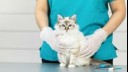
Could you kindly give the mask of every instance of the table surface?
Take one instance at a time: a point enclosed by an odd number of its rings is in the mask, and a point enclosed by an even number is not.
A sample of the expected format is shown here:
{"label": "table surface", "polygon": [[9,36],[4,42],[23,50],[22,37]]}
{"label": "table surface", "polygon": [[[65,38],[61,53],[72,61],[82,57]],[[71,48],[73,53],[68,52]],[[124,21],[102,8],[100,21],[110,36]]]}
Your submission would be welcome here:
{"label": "table surface", "polygon": [[[96,66],[89,66],[77,67],[73,68],[61,67],[57,64],[46,63],[40,64],[42,63],[0,63],[0,72],[110,72],[107,70],[103,70],[95,69]],[[127,66],[113,66],[116,67],[122,68],[122,69],[114,71],[115,72],[127,72]]]}

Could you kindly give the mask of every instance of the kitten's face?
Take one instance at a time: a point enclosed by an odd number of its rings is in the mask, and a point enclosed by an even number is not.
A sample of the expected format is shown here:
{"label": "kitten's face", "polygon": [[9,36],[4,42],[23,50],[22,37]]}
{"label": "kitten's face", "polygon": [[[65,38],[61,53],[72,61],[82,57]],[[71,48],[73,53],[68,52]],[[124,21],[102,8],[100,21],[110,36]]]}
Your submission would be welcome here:
{"label": "kitten's face", "polygon": [[58,20],[57,27],[56,28],[61,30],[65,30],[67,33],[69,30],[73,30],[78,28],[77,24],[76,23],[76,15],[74,15],[70,18],[71,17],[67,17],[63,18],[61,15],[58,15]]}

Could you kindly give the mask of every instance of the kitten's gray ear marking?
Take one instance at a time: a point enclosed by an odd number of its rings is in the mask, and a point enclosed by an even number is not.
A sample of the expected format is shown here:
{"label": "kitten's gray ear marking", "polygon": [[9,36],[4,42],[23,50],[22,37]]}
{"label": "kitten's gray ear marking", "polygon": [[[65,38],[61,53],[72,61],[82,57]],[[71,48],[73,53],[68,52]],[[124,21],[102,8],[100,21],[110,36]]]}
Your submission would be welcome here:
{"label": "kitten's gray ear marking", "polygon": [[70,18],[75,21],[76,21],[76,19],[77,15],[75,14]]}
{"label": "kitten's gray ear marking", "polygon": [[58,21],[60,21],[64,19],[61,15],[58,14],[57,17],[58,17]]}

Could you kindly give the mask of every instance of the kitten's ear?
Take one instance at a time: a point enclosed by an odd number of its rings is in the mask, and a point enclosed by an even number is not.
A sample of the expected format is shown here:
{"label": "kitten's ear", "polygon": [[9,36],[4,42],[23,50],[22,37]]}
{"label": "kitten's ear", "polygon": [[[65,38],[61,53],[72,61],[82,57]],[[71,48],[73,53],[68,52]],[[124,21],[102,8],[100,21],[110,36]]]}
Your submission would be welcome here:
{"label": "kitten's ear", "polygon": [[74,15],[70,18],[75,21],[76,21],[76,17],[78,16]]}
{"label": "kitten's ear", "polygon": [[64,19],[61,15],[57,15],[58,19],[58,21],[60,21]]}

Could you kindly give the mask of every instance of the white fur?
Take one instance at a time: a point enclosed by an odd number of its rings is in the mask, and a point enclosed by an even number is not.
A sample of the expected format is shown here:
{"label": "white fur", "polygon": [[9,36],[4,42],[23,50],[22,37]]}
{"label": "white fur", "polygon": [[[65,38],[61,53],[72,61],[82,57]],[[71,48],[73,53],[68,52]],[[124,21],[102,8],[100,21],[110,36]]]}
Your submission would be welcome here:
{"label": "white fur", "polygon": [[[80,57],[80,52],[79,54],[80,49],[85,48],[86,42],[85,38],[82,32],[79,31],[79,27],[76,23],[75,27],[70,30],[69,28],[68,32],[65,32],[66,31],[63,29],[59,28],[58,24],[55,25],[55,30],[57,30],[62,31],[66,33],[62,34],[64,35],[59,35],[58,37],[58,41],[59,39],[61,43],[65,44],[70,46],[70,45],[74,47],[70,48],[72,47],[65,47],[66,49],[66,53],[64,54],[58,54],[58,57],[60,62],[60,66],[67,66],[68,64],[68,67],[73,67],[78,66],[89,65],[91,60],[90,58],[86,59],[85,57],[83,58]],[[70,22],[70,20],[67,16],[65,19],[63,18],[59,15],[58,17],[60,17],[59,20],[60,18],[62,22],[65,20],[69,20]],[[71,17],[75,19],[74,17],[76,16]]]}
{"label": "white fur", "polygon": [[[73,45],[74,44],[74,47],[72,47],[80,50],[80,48],[85,47],[81,45],[86,45],[85,39],[82,33],[77,31],[76,33],[74,33],[70,31],[70,32],[64,34],[64,35],[61,35],[58,37],[60,39],[60,42],[66,44],[66,45]],[[69,66],[69,67],[74,67],[76,64],[77,66],[89,65],[90,64],[90,58],[89,59],[81,58],[79,57],[79,52],[76,51],[77,54],[78,54],[77,58],[76,58],[76,61],[74,66],[72,65]],[[70,60],[67,60],[67,58],[70,59],[70,48],[66,47],[67,50],[65,54],[67,56],[59,57],[59,58],[62,58],[61,60],[63,61],[64,60],[70,61]],[[62,66],[66,66],[67,64]],[[71,33],[70,33],[71,32]],[[60,54],[59,55],[60,55]]]}

